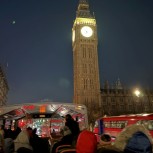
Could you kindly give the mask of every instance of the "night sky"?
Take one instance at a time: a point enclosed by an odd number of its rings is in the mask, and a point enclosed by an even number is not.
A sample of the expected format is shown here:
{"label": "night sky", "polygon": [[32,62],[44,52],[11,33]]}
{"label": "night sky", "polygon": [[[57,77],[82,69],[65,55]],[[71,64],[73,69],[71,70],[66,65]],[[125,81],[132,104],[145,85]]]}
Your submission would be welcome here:
{"label": "night sky", "polygon": [[[13,103],[38,102],[48,100],[58,102],[72,102],[73,96],[73,64],[71,31],[75,17],[78,4],[78,0],[0,0],[0,62],[4,68],[6,73],[9,86],[8,103],[12,104]],[[105,80],[108,80],[111,86],[119,77],[122,84],[128,88],[139,87],[150,89],[153,89],[153,0],[89,0],[90,8],[91,12],[94,12],[97,22],[99,45],[98,43],[99,65],[101,88]]]}

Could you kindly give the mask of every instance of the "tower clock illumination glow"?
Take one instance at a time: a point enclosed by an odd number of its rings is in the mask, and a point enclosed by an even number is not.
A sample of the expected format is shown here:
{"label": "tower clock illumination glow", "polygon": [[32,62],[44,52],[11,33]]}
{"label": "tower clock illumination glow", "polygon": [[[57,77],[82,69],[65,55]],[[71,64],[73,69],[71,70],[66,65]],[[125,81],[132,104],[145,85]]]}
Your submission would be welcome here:
{"label": "tower clock illumination glow", "polygon": [[81,29],[81,34],[85,37],[91,37],[93,33],[93,29],[92,31],[91,27],[87,26],[83,26]]}
{"label": "tower clock illumination glow", "polygon": [[72,36],[72,40],[74,43],[75,39],[75,30],[73,30]]}
{"label": "tower clock illumination glow", "polygon": [[[79,0],[79,4],[77,8],[76,14],[76,18],[73,25],[72,30],[72,38],[74,37],[73,32],[75,29],[75,39],[72,39],[73,56],[74,84],[74,96],[73,100],[75,104],[80,104],[87,105],[88,111],[88,112],[92,112],[93,110],[93,104],[96,106],[101,107],[100,82],[99,76],[98,55],[98,51],[97,47],[98,43],[97,26],[95,16],[93,16],[93,13],[90,13],[88,0]],[[89,115],[89,124],[91,123],[94,118],[94,113]]]}

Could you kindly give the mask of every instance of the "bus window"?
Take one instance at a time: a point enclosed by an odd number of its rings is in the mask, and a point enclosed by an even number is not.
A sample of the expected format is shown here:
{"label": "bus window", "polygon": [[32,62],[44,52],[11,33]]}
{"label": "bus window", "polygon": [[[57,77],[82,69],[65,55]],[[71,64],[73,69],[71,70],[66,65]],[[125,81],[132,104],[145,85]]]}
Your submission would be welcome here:
{"label": "bus window", "polygon": [[148,130],[153,130],[153,120],[150,120],[148,123]]}
{"label": "bus window", "polygon": [[138,125],[142,124],[142,121],[141,120],[137,121],[136,125],[137,124]]}
{"label": "bus window", "polygon": [[94,127],[97,128],[98,126],[98,121],[95,121],[95,123]]}
{"label": "bus window", "polygon": [[104,122],[104,127],[107,128],[118,128],[122,129],[126,127],[128,122],[126,121],[111,121],[109,122]]}
{"label": "bus window", "polygon": [[110,122],[104,122],[104,127],[106,128],[110,128]]}
{"label": "bus window", "polygon": [[140,120],[142,121],[138,121],[137,124],[140,125],[138,124],[142,124],[149,130],[153,130],[153,120]]}

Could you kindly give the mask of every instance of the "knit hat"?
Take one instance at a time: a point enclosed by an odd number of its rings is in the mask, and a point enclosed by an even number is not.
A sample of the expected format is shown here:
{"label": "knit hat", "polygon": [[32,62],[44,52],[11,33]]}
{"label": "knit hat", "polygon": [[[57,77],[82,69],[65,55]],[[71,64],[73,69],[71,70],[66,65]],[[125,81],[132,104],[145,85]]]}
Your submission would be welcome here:
{"label": "knit hat", "polygon": [[76,153],[95,153],[97,150],[97,141],[96,137],[94,133],[90,131],[85,130],[81,132],[77,140],[76,151]]}

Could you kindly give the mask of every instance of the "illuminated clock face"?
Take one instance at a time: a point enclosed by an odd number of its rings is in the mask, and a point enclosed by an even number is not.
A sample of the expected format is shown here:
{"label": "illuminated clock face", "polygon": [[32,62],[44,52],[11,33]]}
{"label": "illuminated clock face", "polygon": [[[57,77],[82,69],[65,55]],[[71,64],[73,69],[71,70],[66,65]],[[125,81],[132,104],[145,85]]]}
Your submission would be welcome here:
{"label": "illuminated clock face", "polygon": [[91,37],[93,33],[93,31],[91,27],[87,26],[83,26],[81,29],[81,34],[85,37]]}

